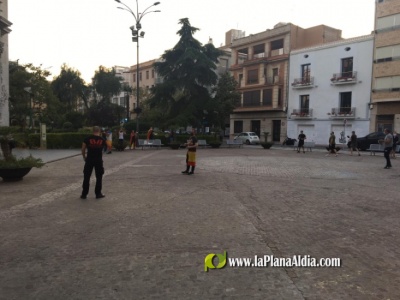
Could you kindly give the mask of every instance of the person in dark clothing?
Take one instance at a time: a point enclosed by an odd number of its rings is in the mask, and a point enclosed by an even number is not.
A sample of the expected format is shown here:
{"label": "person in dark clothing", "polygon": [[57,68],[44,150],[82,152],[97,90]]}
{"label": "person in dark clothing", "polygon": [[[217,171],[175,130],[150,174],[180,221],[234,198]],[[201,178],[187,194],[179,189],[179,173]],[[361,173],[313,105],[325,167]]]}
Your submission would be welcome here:
{"label": "person in dark clothing", "polygon": [[299,139],[297,152],[300,153],[300,150],[302,147],[303,153],[305,153],[304,144],[306,137],[306,136],[303,132],[301,129],[299,136],[298,134],[298,141]]}
{"label": "person in dark clothing", "polygon": [[81,199],[86,199],[89,191],[90,178],[94,167],[96,177],[95,194],[97,199],[105,197],[105,195],[101,193],[102,187],[102,178],[104,173],[103,160],[102,161],[103,148],[106,142],[100,135],[101,134],[100,129],[97,125],[93,129],[93,134],[85,138],[83,142],[81,150],[83,158],[85,162],[84,170],[83,171],[84,175],[84,179],[83,181]]}
{"label": "person in dark clothing", "polygon": [[390,159],[390,152],[392,151],[393,143],[393,137],[389,129],[384,129],[385,136],[384,140],[380,140],[380,144],[381,142],[384,146],[384,156],[386,160],[386,165],[384,168],[384,169],[388,169],[392,168],[391,162]]}

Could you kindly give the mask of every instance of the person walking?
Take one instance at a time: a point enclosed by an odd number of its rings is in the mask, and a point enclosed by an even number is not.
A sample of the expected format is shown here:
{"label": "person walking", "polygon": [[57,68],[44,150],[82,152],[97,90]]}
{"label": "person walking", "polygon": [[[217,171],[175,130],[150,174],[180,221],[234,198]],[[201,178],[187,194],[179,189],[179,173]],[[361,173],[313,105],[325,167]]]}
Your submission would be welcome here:
{"label": "person walking", "polygon": [[130,136],[130,149],[135,149],[136,147],[136,137],[135,130],[132,130]]}
{"label": "person walking", "polygon": [[384,140],[379,140],[379,142],[383,144],[385,148],[384,149],[384,156],[386,160],[386,166],[383,168],[385,169],[389,169],[392,167],[390,159],[390,152],[392,151],[393,145],[393,137],[389,129],[384,129],[385,136]]}
{"label": "person walking", "polygon": [[[196,165],[196,150],[198,146],[198,142],[196,137],[195,135],[195,131],[193,128],[191,135],[191,136],[185,145],[187,146],[186,165],[186,170],[181,173],[190,175],[194,174],[194,172]],[[189,172],[189,170],[191,166],[191,170]]]}
{"label": "person walking", "polygon": [[393,134],[393,145],[391,153],[391,158],[396,159],[396,148],[399,143],[399,139],[398,135],[396,131],[394,131]]}
{"label": "person walking", "polygon": [[358,152],[358,156],[362,156],[361,155],[357,146],[357,134],[356,136],[355,131],[352,131],[352,134],[350,138],[350,153],[351,157],[353,154],[353,150]]}
{"label": "person walking", "polygon": [[335,153],[335,157],[337,157],[336,144],[336,138],[334,132],[331,132],[329,139],[329,145],[328,149],[329,153],[325,156],[330,156],[332,152],[334,155]]}
{"label": "person walking", "polygon": [[300,153],[300,149],[302,148],[303,149],[303,153],[305,153],[304,147],[304,143],[306,138],[306,136],[303,132],[303,130],[301,130],[299,135],[298,136],[298,140],[299,140],[298,144],[298,148],[297,152]]}
{"label": "person walking", "polygon": [[97,199],[105,197],[102,193],[102,179],[104,172],[103,162],[102,157],[103,151],[102,151],[105,144],[105,140],[100,136],[101,132],[99,126],[93,126],[93,134],[85,138],[82,144],[81,152],[85,163],[83,172],[84,176],[82,187],[81,199],[86,199],[89,191],[90,179],[93,169],[95,169],[96,180],[95,189],[95,194]]}

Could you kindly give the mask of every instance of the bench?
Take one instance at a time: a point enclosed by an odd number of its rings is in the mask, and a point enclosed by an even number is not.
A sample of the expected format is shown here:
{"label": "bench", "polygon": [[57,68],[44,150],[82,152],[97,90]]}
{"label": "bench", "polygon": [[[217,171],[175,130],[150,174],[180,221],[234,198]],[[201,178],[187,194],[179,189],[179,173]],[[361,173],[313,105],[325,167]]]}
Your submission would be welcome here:
{"label": "bench", "polygon": [[240,140],[227,140],[226,142],[229,147],[234,146],[238,146],[239,148],[243,146],[243,142]]}
{"label": "bench", "polygon": [[[315,148],[315,142],[304,142],[304,149],[308,150],[308,151],[312,152],[312,148]],[[296,141],[293,146],[293,150],[297,150],[298,148],[298,141]]]}
{"label": "bench", "polygon": [[204,147],[204,148],[208,146],[207,142],[205,141],[207,140],[198,140],[197,144],[198,144],[199,147]]}
{"label": "bench", "polygon": [[[370,155],[375,155],[376,152],[384,152],[385,146],[382,144],[370,144],[369,150],[368,148],[367,151],[370,151]],[[395,151],[397,154],[400,150],[400,145],[397,145]]]}
{"label": "bench", "polygon": [[151,148],[156,147],[158,149],[162,146],[161,141],[160,139],[148,140],[139,139],[138,141],[139,143],[138,147],[141,147],[143,151],[144,148]]}

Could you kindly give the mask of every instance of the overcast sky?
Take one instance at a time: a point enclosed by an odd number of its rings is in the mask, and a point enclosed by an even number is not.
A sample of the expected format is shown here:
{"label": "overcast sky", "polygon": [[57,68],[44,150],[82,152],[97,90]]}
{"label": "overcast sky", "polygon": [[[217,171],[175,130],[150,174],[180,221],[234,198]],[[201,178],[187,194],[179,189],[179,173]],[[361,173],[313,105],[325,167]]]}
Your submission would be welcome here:
{"label": "overcast sky", "polygon": [[[131,33],[129,27],[134,24],[133,16],[125,11],[118,9],[119,4],[113,0],[8,0],[8,19],[13,23],[9,37],[9,60],[19,59],[19,63],[32,63],[47,68],[55,76],[59,74],[60,66],[64,63],[80,71],[84,80],[89,83],[99,65],[110,67],[115,65],[126,66],[136,65],[136,43],[131,42]],[[176,33],[180,28],[178,23],[180,18],[189,18],[191,25],[200,29],[194,36],[204,45],[211,36],[216,47],[225,43],[225,32],[231,29],[239,29],[245,31],[246,35],[253,34],[269,29],[279,22],[289,22],[304,28],[323,24],[342,30],[342,37],[347,38],[370,34],[373,29],[374,20],[375,0],[281,0],[277,1],[267,0],[160,0],[161,4],[154,8],[162,12],[146,14],[142,20],[142,29],[145,33],[145,38],[140,40],[140,62],[158,58],[168,49],[172,48],[179,41]],[[156,1],[139,0],[139,13]],[[136,12],[136,0],[123,0],[129,6]]]}

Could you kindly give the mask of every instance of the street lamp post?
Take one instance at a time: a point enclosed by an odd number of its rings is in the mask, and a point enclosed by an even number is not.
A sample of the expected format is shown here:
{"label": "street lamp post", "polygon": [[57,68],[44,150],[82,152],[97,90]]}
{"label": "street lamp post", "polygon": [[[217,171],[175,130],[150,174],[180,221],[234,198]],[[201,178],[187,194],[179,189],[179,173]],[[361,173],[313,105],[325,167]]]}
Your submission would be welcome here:
{"label": "street lamp post", "polygon": [[[136,116],[136,131],[139,132],[139,115],[142,110],[139,106],[139,38],[144,38],[145,32],[140,30],[142,29],[141,22],[142,18],[147,14],[153,12],[160,12],[160,10],[147,11],[152,7],[160,4],[160,2],[156,2],[151,5],[144,10],[143,13],[139,13],[138,0],[136,0],[136,13],[133,12],[131,8],[119,0],[114,0],[125,7],[117,7],[120,9],[127,11],[133,15],[135,21],[135,25],[131,26],[130,28],[132,32],[132,41],[137,43],[137,54],[136,77],[136,100],[137,102],[135,110]],[[135,28],[136,25],[136,30]]]}

